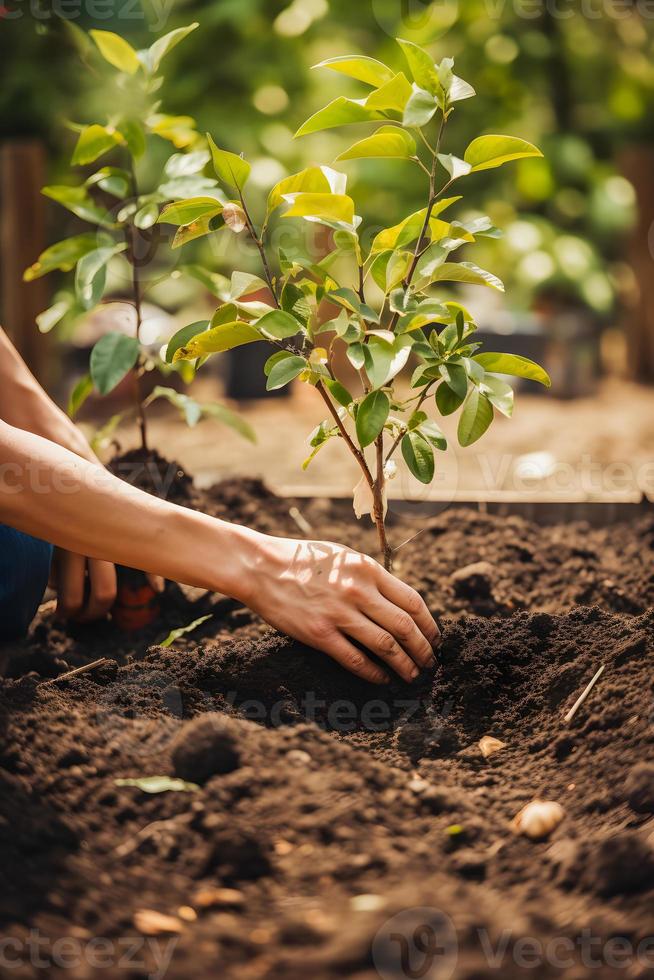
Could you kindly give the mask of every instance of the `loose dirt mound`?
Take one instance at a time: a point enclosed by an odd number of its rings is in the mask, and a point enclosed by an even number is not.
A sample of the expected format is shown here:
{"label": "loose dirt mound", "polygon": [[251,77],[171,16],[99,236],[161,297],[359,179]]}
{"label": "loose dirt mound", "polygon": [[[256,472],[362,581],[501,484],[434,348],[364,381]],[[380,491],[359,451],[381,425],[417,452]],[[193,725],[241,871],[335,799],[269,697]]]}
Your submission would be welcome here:
{"label": "loose dirt mound", "polygon": [[[110,627],[72,639],[45,617],[30,644],[34,674],[4,681],[0,687],[0,909],[10,957],[23,962],[23,976],[37,976],[29,930],[38,930],[49,976],[71,976],[64,957],[78,956],[75,977],[142,976],[167,966],[166,977],[358,978],[602,977],[652,975],[654,943],[638,946],[651,932],[651,903],[654,896],[653,687],[654,613],[641,611],[651,602],[652,521],[602,532],[581,528],[546,528],[459,512],[438,517],[402,554],[402,575],[423,589],[436,609],[448,608],[438,667],[413,683],[374,688],[345,674],[327,658],[268,630],[247,612],[222,605],[196,635],[171,648],[120,643]],[[534,796],[560,802],[567,814],[550,839],[537,843],[511,833],[509,821]],[[266,488],[231,485],[212,492],[215,509],[252,524],[268,502]],[[42,681],[75,659],[110,654],[112,638],[122,666],[54,685]],[[199,786],[154,794],[115,781],[157,775],[195,777]],[[319,535],[342,538],[350,533],[316,505],[304,509]],[[606,672],[569,726],[563,716],[602,663]],[[274,500],[265,520],[285,531],[289,503]],[[476,743],[487,734],[507,744],[487,760]],[[583,571],[594,606],[573,607]],[[103,967],[91,942],[96,936],[108,940]],[[509,614],[510,597],[534,611]],[[610,574],[620,583],[621,596],[601,582]],[[491,564],[454,577],[453,573],[479,561]],[[373,539],[357,528],[352,543]],[[52,943],[68,936],[68,953]]]}

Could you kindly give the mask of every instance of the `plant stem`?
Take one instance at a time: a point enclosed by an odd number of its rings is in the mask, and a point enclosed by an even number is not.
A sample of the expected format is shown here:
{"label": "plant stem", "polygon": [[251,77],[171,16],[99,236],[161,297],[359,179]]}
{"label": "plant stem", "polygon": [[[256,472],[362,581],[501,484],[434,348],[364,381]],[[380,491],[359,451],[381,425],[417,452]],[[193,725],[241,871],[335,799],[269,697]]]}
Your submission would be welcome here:
{"label": "plant stem", "polygon": [[[141,381],[142,373],[142,353],[140,349],[140,331],[142,323],[142,300],[135,245],[136,237],[136,229],[134,223],[129,223],[128,250],[129,259],[132,270],[132,285],[133,301],[136,317],[135,337],[139,345],[139,357],[133,372],[133,389],[141,441],[141,448],[145,453],[148,449],[146,417],[143,400]],[[133,197],[138,200],[138,189],[134,161],[130,159]]]}
{"label": "plant stem", "polygon": [[316,384],[316,388],[323,399],[338,428],[340,433],[354,457],[357,461],[371,490],[374,491],[374,480],[364,456],[362,452],[355,444],[346,429],[338,413],[321,381]]}
{"label": "plant stem", "polygon": [[270,289],[276,307],[279,308],[279,304],[272,274],[266,253],[262,236],[257,233],[251,218],[242,193],[239,187],[239,196],[245,217],[248,230],[259,252],[266,280]]}
{"label": "plant stem", "polygon": [[[406,433],[406,430],[402,430],[392,444],[384,460],[388,463]],[[437,381],[432,381],[426,386],[421,394],[413,412],[419,411],[422,405],[428,396],[433,385]]]}
{"label": "plant stem", "polygon": [[373,494],[373,515],[377,528],[380,546],[384,562],[384,566],[387,571],[392,571],[392,562],[393,550],[390,546],[386,535],[384,497],[385,484],[384,463],[384,436],[382,431],[375,440],[376,460],[376,476],[372,490]]}

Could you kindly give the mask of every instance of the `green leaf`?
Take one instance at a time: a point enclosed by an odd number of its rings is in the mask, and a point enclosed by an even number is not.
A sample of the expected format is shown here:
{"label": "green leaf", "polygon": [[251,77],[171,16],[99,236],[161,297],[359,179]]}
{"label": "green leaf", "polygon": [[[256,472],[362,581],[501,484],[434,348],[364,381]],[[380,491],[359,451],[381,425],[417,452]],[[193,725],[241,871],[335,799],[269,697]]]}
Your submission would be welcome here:
{"label": "green leaf", "polygon": [[95,387],[101,395],[105,395],[112,391],[135,365],[139,355],[139,343],[137,339],[117,332],[112,332],[105,335],[95,344],[90,357],[90,373]]}
{"label": "green leaf", "polygon": [[141,66],[137,53],[131,45],[122,37],[112,32],[100,30],[90,30],[89,33],[105,60],[118,70],[134,75]]}
{"label": "green leaf", "polygon": [[220,353],[243,345],[262,340],[260,332],[254,327],[243,321],[234,321],[214,326],[196,336],[187,344],[177,350],[173,357],[173,361],[194,359],[209,354]]}
{"label": "green leaf", "polygon": [[429,277],[429,283],[444,281],[450,281],[487,286],[491,287],[503,292],[504,286],[500,279],[491,273],[469,262],[447,262],[438,266]]}
{"label": "green leaf", "polygon": [[114,227],[110,216],[106,210],[96,205],[84,186],[73,187],[64,185],[51,185],[42,188],[41,193],[45,196],[61,204],[83,220],[106,227]]}
{"label": "green leaf", "polygon": [[212,613],[198,618],[187,625],[183,627],[179,627],[170,631],[166,639],[159,645],[163,647],[169,647],[181,637],[193,631],[205,622],[212,618]]}
{"label": "green leaf", "polygon": [[165,165],[164,171],[166,176],[171,180],[192,176],[196,175],[202,171],[211,158],[209,151],[204,150],[192,151],[194,152],[173,154],[168,160]]}
{"label": "green leaf", "polygon": [[227,150],[220,149],[216,144],[210,134],[206,134],[211,152],[214,170],[219,179],[240,191],[244,188],[251,171],[251,165],[240,156]]}
{"label": "green leaf", "polygon": [[513,160],[543,156],[542,152],[534,145],[522,139],[516,137],[499,135],[485,135],[477,138],[470,143],[464,154],[464,160],[470,164],[473,172],[494,168]]}
{"label": "green leaf", "polygon": [[428,419],[422,422],[416,427],[418,432],[434,446],[444,452],[447,448],[447,442],[445,436],[435,422]]}
{"label": "green leaf", "polygon": [[480,391],[487,396],[492,405],[507,417],[511,417],[513,413],[514,403],[514,392],[510,385],[502,379],[494,375],[486,373],[483,381],[480,385]]}
{"label": "green leaf", "polygon": [[68,313],[72,307],[72,302],[68,298],[55,303],[50,307],[36,316],[35,318],[40,334],[48,334],[63,318]]}
{"label": "green leaf", "polygon": [[436,390],[435,401],[438,409],[441,415],[445,417],[454,413],[462,404],[464,399],[455,393],[446,383],[441,383]]}
{"label": "green leaf", "polygon": [[37,261],[24,272],[23,279],[27,282],[32,281],[55,270],[70,271],[84,255],[98,247],[100,237],[93,233],[85,233],[60,241],[46,249],[39,257]]}
{"label": "green leaf", "polygon": [[343,96],[339,96],[326,106],[319,110],[306,121],[295,134],[295,138],[305,135],[344,125],[361,122],[379,120],[384,118],[381,112],[367,107],[364,100],[357,100],[349,99]]}
{"label": "green leaf", "polygon": [[67,411],[70,418],[74,418],[79,410],[92,392],[94,387],[90,374],[85,374],[77,383],[74,387],[71,393],[68,404]]}
{"label": "green leaf", "polygon": [[211,294],[221,299],[228,292],[230,285],[229,281],[225,276],[207,269],[197,264],[186,264],[180,266],[178,271],[195,279],[201,283]]}
{"label": "green leaf", "polygon": [[121,168],[107,166],[102,168],[85,180],[85,187],[97,186],[106,193],[120,199],[126,197],[129,192],[131,178],[127,171]]}
{"label": "green leaf", "polygon": [[195,792],[200,790],[200,786],[194,783],[165,775],[156,775],[137,778],[119,779],[114,780],[115,786],[121,786],[134,787],[150,794],[157,794],[170,791],[177,792],[183,791],[190,792]]}
{"label": "green leaf", "polygon": [[325,378],[323,383],[335,400],[342,406],[347,408],[353,402],[353,397],[350,393],[339,381]]}
{"label": "green leaf", "polygon": [[84,309],[90,309],[97,304],[103,294],[106,281],[107,265],[113,257],[126,249],[126,244],[118,244],[111,247],[98,248],[84,255],[79,261],[77,265],[75,281],[75,288],[77,297]]}
{"label": "green leaf", "polygon": [[159,215],[159,204],[155,201],[150,201],[142,205],[135,214],[133,220],[136,227],[142,230],[146,230],[154,226],[157,222]]}
{"label": "green leaf", "polygon": [[189,224],[179,226],[172,241],[171,246],[172,250],[178,249],[189,242],[205,236],[219,229],[224,223],[221,216],[222,210],[218,213],[209,213],[195,220]]}
{"label": "green leaf", "polygon": [[328,220],[342,222],[348,225],[352,225],[354,220],[354,201],[347,195],[324,193],[301,192],[293,195],[290,208],[283,214],[283,218],[302,217],[315,221]]}
{"label": "green leaf", "polygon": [[419,87],[414,86],[412,93],[405,106],[403,116],[403,125],[410,127],[422,127],[428,124],[435,114],[438,108],[438,102],[434,95]]}
{"label": "green leaf", "polygon": [[180,412],[189,428],[193,428],[200,420],[202,416],[202,408],[200,404],[188,395],[179,392],[172,388],[157,385],[153,390],[146,400],[145,405],[146,407],[159,398],[164,398],[177,408]]}
{"label": "green leaf", "polygon": [[295,336],[302,330],[302,324],[290,314],[282,310],[273,310],[256,321],[257,328],[267,335],[280,340]]}
{"label": "green leaf", "polygon": [[447,362],[439,366],[439,371],[443,379],[452,391],[463,401],[467,393],[468,387],[468,377],[464,367],[460,364],[452,362]]}
{"label": "green leaf", "polygon": [[438,160],[453,180],[471,173],[471,165],[465,161],[451,154],[438,154]]}
{"label": "green leaf", "polygon": [[373,323],[379,323],[380,319],[378,313],[366,304],[362,303],[357,293],[353,290],[346,287],[329,291],[325,296],[326,299],[339,305],[350,311],[358,314],[361,318]]}
{"label": "green leaf", "polygon": [[284,350],[278,350],[269,357],[265,363],[263,368],[265,376],[267,377],[275,364],[279,361],[286,359],[291,356],[293,356],[291,352]]}
{"label": "green leaf", "polygon": [[485,371],[501,374],[505,374],[536,381],[547,387],[551,387],[551,379],[545,370],[533,361],[520,355],[489,352],[485,352],[480,354],[476,354],[473,359],[483,367]]}
{"label": "green leaf", "polygon": [[283,387],[296,378],[309,367],[307,360],[302,357],[290,354],[287,358],[281,359],[274,363],[268,375],[266,387],[268,391],[276,390]]}
{"label": "green leaf", "polygon": [[390,403],[386,394],[379,389],[368,394],[359,405],[356,417],[356,428],[357,436],[360,446],[364,448],[372,443],[383,429],[390,411]]}
{"label": "green leaf", "polygon": [[413,91],[412,85],[408,81],[404,73],[400,72],[384,85],[378,88],[367,97],[365,104],[367,108],[382,111],[393,111],[402,114]]}
{"label": "green leaf", "polygon": [[337,161],[364,158],[381,158],[385,157],[409,159],[416,154],[416,145],[414,139],[406,132],[398,127],[388,126],[381,128],[374,134],[354,144],[337,157]]}
{"label": "green leaf", "polygon": [[139,120],[127,118],[122,120],[118,123],[117,128],[124,138],[127,144],[131,156],[135,159],[139,159],[145,152],[146,146],[145,133],[142,125]]}
{"label": "green leaf", "polygon": [[432,95],[442,98],[443,94],[442,87],[432,58],[425,50],[412,42],[397,38],[397,42],[404,54],[413,78],[418,86]]}
{"label": "green leaf", "polygon": [[429,484],[433,480],[435,468],[433,449],[427,440],[417,431],[410,431],[402,438],[401,447],[403,457],[412,474],[423,484]]}
{"label": "green leaf", "polygon": [[347,358],[355,369],[356,370],[361,370],[365,363],[365,348],[363,344],[357,341],[349,344],[346,353]]}
{"label": "green leaf", "polygon": [[[389,249],[395,249],[409,244],[417,239],[424,224],[426,208],[412,214],[396,225],[379,232],[373,241],[371,254]],[[460,200],[460,195],[438,201],[432,211],[429,226],[430,234],[434,229],[437,233],[445,223],[438,220],[437,216],[450,206]]]}
{"label": "green leaf", "polygon": [[190,25],[173,30],[155,41],[150,47],[147,52],[147,65],[149,70],[153,73],[157,71],[163,58],[175,47],[200,25],[196,21]]}
{"label": "green leaf", "polygon": [[187,226],[202,218],[209,219],[214,217],[222,212],[224,206],[214,198],[208,197],[195,197],[171,204],[164,208],[158,218],[158,222],[182,226]]}
{"label": "green leaf", "polygon": [[494,414],[493,407],[487,397],[479,391],[477,387],[472,387],[465,401],[459,420],[457,433],[460,446],[468,447],[477,441],[486,431],[493,420]]}
{"label": "green leaf", "polygon": [[165,357],[166,363],[173,363],[174,355],[176,351],[188,344],[192,339],[209,328],[209,320],[202,320],[194,322],[183,327],[174,334],[167,344]]}
{"label": "green leaf", "polygon": [[203,414],[231,428],[240,435],[252,443],[257,443],[256,434],[248,422],[237,413],[223,405],[218,403],[202,403],[202,408]]}
{"label": "green leaf", "polygon": [[278,207],[284,203],[287,196],[295,193],[306,192],[331,193],[332,189],[328,178],[322,167],[308,167],[300,172],[284,178],[275,185],[270,192],[267,204],[267,210],[268,216]]}
{"label": "green leaf", "polygon": [[80,134],[71,161],[71,165],[85,165],[91,163],[123,141],[121,134],[112,128],[94,124],[84,128]]}
{"label": "green leaf", "polygon": [[377,60],[363,56],[342,56],[325,60],[311,67],[315,69],[327,68],[368,84],[376,88],[383,85],[393,79],[394,73],[389,67]]}

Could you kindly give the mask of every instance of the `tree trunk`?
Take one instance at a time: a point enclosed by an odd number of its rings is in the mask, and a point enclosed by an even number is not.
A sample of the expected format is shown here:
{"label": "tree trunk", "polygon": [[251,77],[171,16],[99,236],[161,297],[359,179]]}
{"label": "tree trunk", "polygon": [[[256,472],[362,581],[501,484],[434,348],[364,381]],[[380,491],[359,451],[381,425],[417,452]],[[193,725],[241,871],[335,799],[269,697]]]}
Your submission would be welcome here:
{"label": "tree trunk", "polygon": [[3,144],[0,149],[0,322],[32,371],[42,384],[47,384],[49,371],[48,342],[38,331],[34,318],[48,306],[47,289],[43,279],[28,283],[23,282],[23,271],[34,262],[45,247],[45,200],[39,192],[45,181],[45,151],[39,140],[12,140]]}
{"label": "tree trunk", "polygon": [[654,383],[654,152],[651,148],[635,146],[623,152],[620,159],[622,172],[634,187],[637,199],[638,219],[627,249],[627,257],[636,277],[639,295],[636,305],[628,313],[625,326],[627,341],[629,371],[634,380],[649,383]]}

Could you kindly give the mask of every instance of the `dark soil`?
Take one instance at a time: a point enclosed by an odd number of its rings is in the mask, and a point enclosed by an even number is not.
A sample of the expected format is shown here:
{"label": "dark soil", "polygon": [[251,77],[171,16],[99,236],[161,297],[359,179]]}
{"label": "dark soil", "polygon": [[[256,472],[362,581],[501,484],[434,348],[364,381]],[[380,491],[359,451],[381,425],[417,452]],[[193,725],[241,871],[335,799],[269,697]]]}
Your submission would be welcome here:
{"label": "dark soil", "polygon": [[[521,521],[448,510],[398,553],[397,572],[421,591],[442,621],[444,638],[437,667],[408,686],[398,680],[382,690],[357,681],[323,656],[275,633],[234,603],[168,587],[164,620],[135,637],[121,634],[110,624],[66,632],[46,609],[0,685],[0,917],[3,922],[0,976],[210,978],[437,978],[654,977],[651,907],[654,896],[654,611],[654,518],[597,531],[581,525],[544,528]],[[300,535],[288,508],[295,503],[318,535],[374,550],[373,530],[343,521],[328,503],[280,501],[256,481],[228,481],[201,495],[175,466],[172,496],[180,503],[277,533]],[[510,832],[511,818],[533,797],[560,802],[567,816],[548,839],[537,843]],[[166,774],[198,785],[154,794],[116,780]],[[102,655],[115,662],[99,671],[49,685],[44,680]],[[170,648],[157,646],[169,630],[211,611],[212,619]],[[605,673],[570,725],[563,717],[601,664]],[[484,760],[477,742],[492,734],[507,746]],[[392,529],[399,542],[419,529],[407,520]]]}

